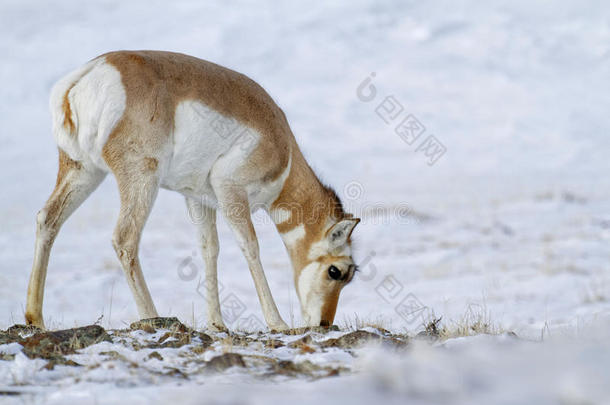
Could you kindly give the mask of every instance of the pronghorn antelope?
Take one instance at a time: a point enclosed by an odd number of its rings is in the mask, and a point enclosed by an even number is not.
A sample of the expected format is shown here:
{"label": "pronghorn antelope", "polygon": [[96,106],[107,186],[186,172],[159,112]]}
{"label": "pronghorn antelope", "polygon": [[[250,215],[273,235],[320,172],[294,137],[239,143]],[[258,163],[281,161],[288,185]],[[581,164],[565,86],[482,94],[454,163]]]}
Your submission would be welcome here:
{"label": "pronghorn antelope", "polygon": [[[281,317],[271,294],[259,257],[259,247],[250,214],[255,207],[263,207],[274,221],[291,259],[295,284],[305,322],[310,326],[328,325],[333,322],[340,291],[352,278],[356,269],[351,256],[351,233],[359,220],[344,212],[336,193],[320,182],[302,155],[283,112],[259,85],[244,75],[212,63],[182,54],[156,51],[119,51],[100,56],[60,80],[52,89],[50,103],[53,120],[53,133],[59,149],[59,167],[55,189],[38,215],[34,260],[27,293],[26,322],[43,328],[42,307],[46,274],[51,247],[62,224],[111,171],[119,187],[121,209],[112,241],[133,295],[141,318],[157,317],[157,313],[143,276],[138,257],[141,233],[160,187],[184,194],[189,210],[199,212],[197,227],[204,260],[208,326],[224,331],[217,286],[218,239],[216,225],[216,210],[221,209],[247,261],[268,327],[275,331],[289,328]],[[218,122],[235,124],[229,135],[218,130]]]}

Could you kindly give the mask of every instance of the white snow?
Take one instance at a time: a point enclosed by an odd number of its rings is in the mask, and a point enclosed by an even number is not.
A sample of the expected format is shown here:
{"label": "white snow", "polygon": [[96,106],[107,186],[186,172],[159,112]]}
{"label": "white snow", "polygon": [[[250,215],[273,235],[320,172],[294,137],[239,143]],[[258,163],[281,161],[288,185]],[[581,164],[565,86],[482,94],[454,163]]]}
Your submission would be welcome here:
{"label": "white snow", "polygon": [[[292,402],[330,402],[340,397],[352,402],[417,403],[572,403],[608,401],[609,343],[595,327],[610,321],[610,222],[609,139],[610,10],[604,2],[459,1],[415,2],[361,0],[323,4],[291,2],[156,1],[40,2],[5,0],[0,5],[0,124],[0,216],[0,329],[22,322],[35,233],[34,218],[54,186],[57,162],[48,109],[49,92],[55,80],[99,54],[115,49],[163,49],[188,53],[244,72],[265,87],[284,110],[303,151],[323,179],[334,186],[348,208],[364,219],[355,231],[355,255],[362,271],[342,293],[335,323],[380,322],[389,330],[416,334],[433,314],[449,327],[482,317],[498,328],[541,343],[486,336],[458,338],[440,347],[417,344],[400,357],[377,350],[357,358],[356,374],[314,381],[292,380],[273,385],[232,373],[189,382],[147,380],[117,360],[114,369],[97,368],[77,383],[68,376],[81,371],[65,367],[39,371],[41,363],[17,353],[14,361],[0,361],[0,387],[20,385],[33,399],[52,403],[159,402],[271,402],[289,397]],[[109,177],[62,229],[51,254],[44,310],[47,327],[62,328],[91,324],[101,317],[105,328],[120,328],[137,319],[136,308],[109,240],[119,208],[115,181]],[[205,326],[201,257],[182,197],[164,190],[159,196],[141,242],[141,261],[155,303],[162,316],[174,316],[201,329]],[[262,328],[262,315],[246,265],[226,225],[220,220],[220,275],[222,301],[238,299],[243,310],[226,324],[252,330]],[[281,313],[289,325],[300,326],[301,318],[287,255],[270,219],[255,216],[266,275]],[[409,145],[394,130],[410,113],[425,126],[425,132]],[[432,134],[447,150],[432,166],[421,147]],[[383,121],[381,101],[390,96],[403,107],[394,120]],[[373,101],[362,101],[356,89],[368,77],[376,92]],[[339,353],[319,361],[348,361]],[[13,353],[14,347],[0,346],[0,352]],[[18,403],[21,397],[0,397]]]}

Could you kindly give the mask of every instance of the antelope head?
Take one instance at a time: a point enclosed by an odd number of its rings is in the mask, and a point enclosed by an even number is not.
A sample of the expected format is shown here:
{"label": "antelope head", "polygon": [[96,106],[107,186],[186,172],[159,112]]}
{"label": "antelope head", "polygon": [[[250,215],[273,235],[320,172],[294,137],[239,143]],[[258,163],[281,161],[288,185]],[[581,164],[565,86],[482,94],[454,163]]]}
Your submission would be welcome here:
{"label": "antelope head", "polygon": [[308,326],[328,326],[332,325],[335,315],[340,292],[352,279],[357,268],[351,256],[351,234],[355,226],[359,223],[360,219],[347,217],[329,226],[313,239],[299,264],[299,268],[295,269],[295,284],[301,306],[302,316]]}

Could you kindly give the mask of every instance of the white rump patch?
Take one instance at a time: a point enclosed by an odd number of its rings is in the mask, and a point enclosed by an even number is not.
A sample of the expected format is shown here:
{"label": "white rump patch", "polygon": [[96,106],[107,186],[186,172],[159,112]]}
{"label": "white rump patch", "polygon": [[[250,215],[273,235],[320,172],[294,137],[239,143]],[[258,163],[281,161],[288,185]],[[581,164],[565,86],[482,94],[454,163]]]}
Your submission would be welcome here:
{"label": "white rump patch", "polygon": [[[68,154],[72,159],[82,161],[90,161],[100,168],[108,172],[108,168],[102,157],[102,150],[110,134],[123,115],[126,107],[126,95],[119,71],[114,67],[106,63],[104,58],[98,58],[79,69],[67,75],[56,84],[52,90],[50,104],[53,121],[53,133],[58,146]],[[64,96],[69,89],[68,97],[71,113],[70,118],[74,124],[74,134],[69,133],[64,126],[65,117],[63,108]]]}

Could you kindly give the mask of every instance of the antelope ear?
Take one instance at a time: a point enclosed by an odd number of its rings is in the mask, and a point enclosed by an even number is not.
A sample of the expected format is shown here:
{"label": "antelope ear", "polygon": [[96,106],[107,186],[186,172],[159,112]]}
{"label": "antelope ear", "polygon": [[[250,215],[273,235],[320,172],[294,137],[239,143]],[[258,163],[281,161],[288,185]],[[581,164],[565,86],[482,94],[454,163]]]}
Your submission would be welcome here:
{"label": "antelope ear", "polygon": [[340,221],[328,230],[326,236],[331,250],[337,248],[346,244],[355,226],[360,222],[360,218],[350,218],[348,219],[344,219]]}

